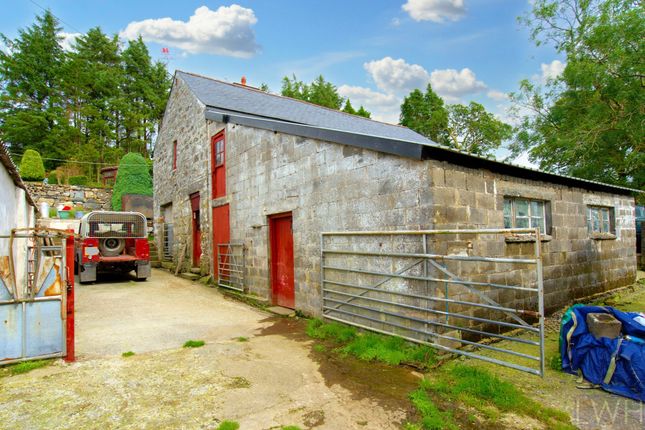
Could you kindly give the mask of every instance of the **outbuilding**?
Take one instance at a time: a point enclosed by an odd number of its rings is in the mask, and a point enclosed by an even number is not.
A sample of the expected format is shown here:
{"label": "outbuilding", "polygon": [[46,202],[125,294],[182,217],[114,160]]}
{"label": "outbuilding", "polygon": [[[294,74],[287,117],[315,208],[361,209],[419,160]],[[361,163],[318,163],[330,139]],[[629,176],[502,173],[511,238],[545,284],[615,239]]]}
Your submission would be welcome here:
{"label": "outbuilding", "polygon": [[[245,290],[275,303],[314,315],[321,313],[321,232],[335,231],[521,228],[534,227],[541,231],[546,309],[555,309],[573,299],[631,284],[636,278],[634,211],[634,190],[582,179],[543,172],[468,154],[438,145],[406,127],[383,123],[266,92],[242,84],[228,83],[179,70],[175,76],[154,152],[154,219],[158,245],[174,263],[222,278],[222,272],[240,271]],[[522,254],[528,238],[510,238],[489,250],[491,254]],[[245,248],[242,264],[234,261],[235,245]]]}
{"label": "outbuilding", "polygon": [[[0,266],[3,271],[9,269],[9,251],[10,243],[9,236],[13,229],[32,228],[35,224],[36,206],[27,189],[9,152],[4,143],[0,142],[0,203],[0,250]],[[18,279],[9,280],[3,276],[4,280],[8,282],[16,281],[18,285],[23,282],[26,261],[26,251],[16,243],[14,243],[15,264],[14,271]],[[0,300],[3,297],[0,290]]]}

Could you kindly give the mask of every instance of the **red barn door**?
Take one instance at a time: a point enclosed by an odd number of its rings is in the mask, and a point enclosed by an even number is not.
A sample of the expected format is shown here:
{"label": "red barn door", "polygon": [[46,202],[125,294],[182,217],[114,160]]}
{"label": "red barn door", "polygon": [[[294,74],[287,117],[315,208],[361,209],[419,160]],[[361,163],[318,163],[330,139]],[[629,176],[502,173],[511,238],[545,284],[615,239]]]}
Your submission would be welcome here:
{"label": "red barn door", "polygon": [[218,249],[220,249],[222,253],[226,253],[226,247],[220,247],[221,244],[228,244],[230,241],[229,205],[227,204],[222,206],[214,207],[212,211],[213,217],[212,216],[213,224],[213,246],[214,272],[219,279],[219,272]]}
{"label": "red barn door", "polygon": [[271,258],[271,279],[273,302],[275,304],[289,308],[295,308],[294,271],[294,255],[293,248],[292,217],[292,213],[287,213],[269,217],[269,227]]}

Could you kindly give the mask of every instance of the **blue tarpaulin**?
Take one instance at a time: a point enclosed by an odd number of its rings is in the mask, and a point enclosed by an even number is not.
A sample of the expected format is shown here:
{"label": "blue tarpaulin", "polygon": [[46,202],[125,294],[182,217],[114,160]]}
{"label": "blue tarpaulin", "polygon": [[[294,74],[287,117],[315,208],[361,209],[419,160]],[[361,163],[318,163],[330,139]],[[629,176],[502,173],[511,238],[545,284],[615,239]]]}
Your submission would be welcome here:
{"label": "blue tarpaulin", "polygon": [[[594,384],[598,385],[607,391],[637,400],[645,401],[645,313],[623,312],[610,307],[590,306],[583,306],[579,305],[570,308],[562,318],[560,334],[560,352],[562,359],[562,369],[568,373],[577,374],[581,372],[585,379]],[[588,313],[609,313],[622,323],[622,331],[621,336],[614,339],[604,337],[597,339],[589,332],[586,319]]]}

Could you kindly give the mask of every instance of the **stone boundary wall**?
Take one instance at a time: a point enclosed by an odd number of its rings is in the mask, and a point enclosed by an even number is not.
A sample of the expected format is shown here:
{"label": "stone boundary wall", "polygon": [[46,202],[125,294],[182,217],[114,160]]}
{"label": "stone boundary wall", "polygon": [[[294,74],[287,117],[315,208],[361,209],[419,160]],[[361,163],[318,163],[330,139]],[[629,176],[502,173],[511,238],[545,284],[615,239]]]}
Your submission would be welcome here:
{"label": "stone boundary wall", "polygon": [[81,206],[87,210],[111,210],[112,188],[99,188],[70,185],[54,185],[31,182],[25,182],[29,193],[36,204],[39,211],[41,203],[46,202],[51,207],[67,202],[71,202],[75,205]]}

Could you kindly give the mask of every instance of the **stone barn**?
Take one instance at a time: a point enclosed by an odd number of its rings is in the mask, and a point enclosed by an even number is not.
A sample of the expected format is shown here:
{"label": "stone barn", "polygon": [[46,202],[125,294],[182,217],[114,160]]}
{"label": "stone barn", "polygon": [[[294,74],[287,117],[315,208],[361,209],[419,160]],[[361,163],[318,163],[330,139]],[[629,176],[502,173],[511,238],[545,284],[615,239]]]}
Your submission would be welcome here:
{"label": "stone barn", "polygon": [[[245,290],[277,304],[319,316],[321,312],[321,232],[338,231],[519,228],[534,227],[541,231],[545,308],[554,309],[577,297],[588,296],[635,282],[636,270],[633,190],[581,179],[542,172],[467,154],[438,145],[407,128],[375,121],[261,91],[241,84],[232,84],[189,73],[177,71],[154,152],[154,218],[157,241],[165,256],[186,271],[192,269],[217,279],[232,254],[230,243],[245,247],[243,264],[238,266]],[[483,248],[489,255],[520,255],[535,244],[535,236],[521,234]],[[480,264],[478,277],[490,280],[486,267]]]}

